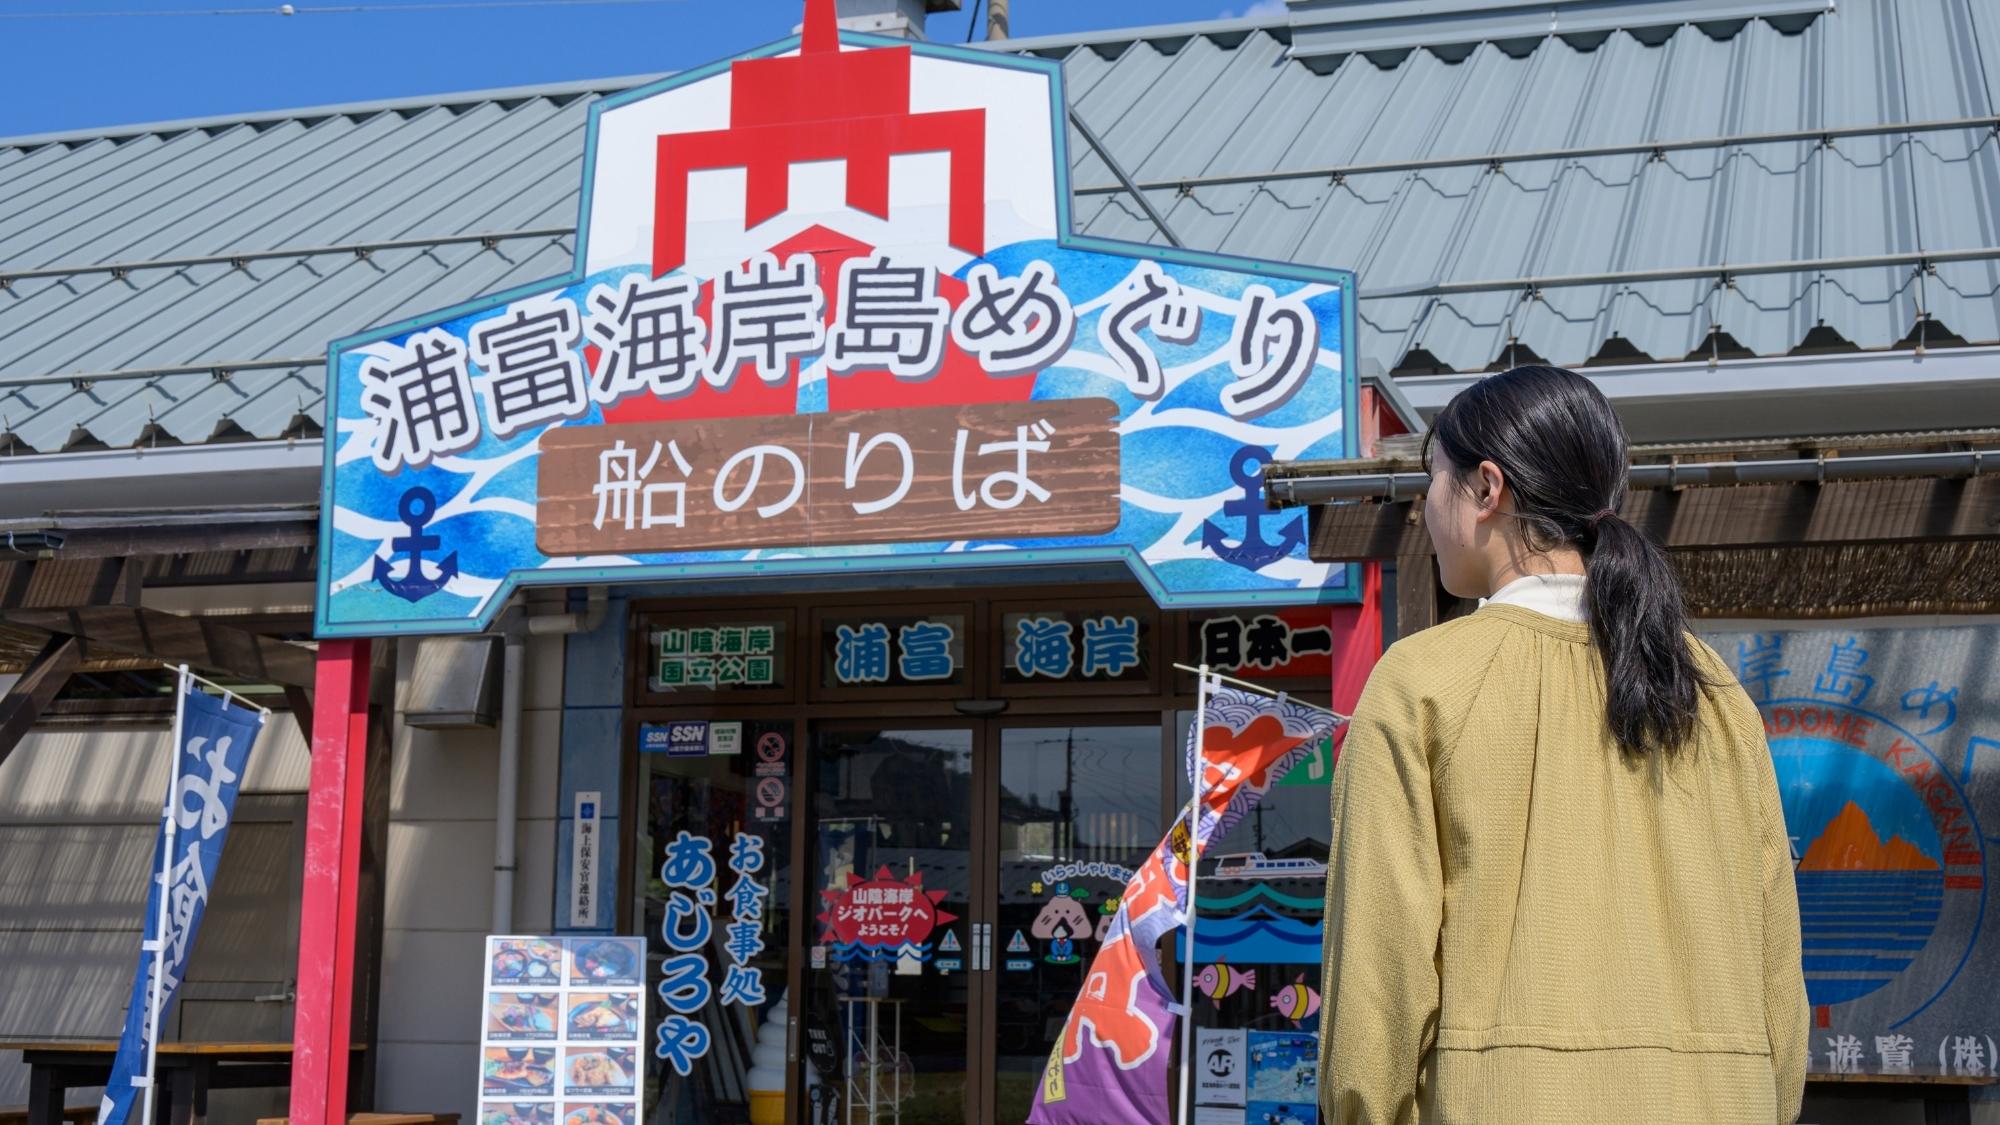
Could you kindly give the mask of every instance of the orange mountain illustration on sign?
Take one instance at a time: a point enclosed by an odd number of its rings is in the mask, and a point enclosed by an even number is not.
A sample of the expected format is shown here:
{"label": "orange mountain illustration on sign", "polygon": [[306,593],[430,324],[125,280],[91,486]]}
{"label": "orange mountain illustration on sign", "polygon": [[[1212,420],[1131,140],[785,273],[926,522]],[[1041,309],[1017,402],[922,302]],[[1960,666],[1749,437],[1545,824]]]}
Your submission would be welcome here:
{"label": "orange mountain illustration on sign", "polygon": [[1914,845],[1896,836],[1883,844],[1864,811],[1851,800],[1809,846],[1799,866],[1802,871],[1868,870],[1873,871],[1914,871],[1937,870],[1940,865]]}

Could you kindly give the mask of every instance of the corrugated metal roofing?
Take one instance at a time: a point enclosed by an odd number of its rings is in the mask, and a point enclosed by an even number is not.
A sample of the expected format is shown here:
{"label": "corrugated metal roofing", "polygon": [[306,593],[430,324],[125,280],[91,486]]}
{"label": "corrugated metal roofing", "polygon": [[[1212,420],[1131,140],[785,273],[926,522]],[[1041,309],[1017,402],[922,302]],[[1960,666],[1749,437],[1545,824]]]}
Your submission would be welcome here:
{"label": "corrugated metal roofing", "polygon": [[[1753,19],[1443,46],[1367,57],[1293,59],[1286,24],[1214,23],[1005,44],[1063,62],[1072,104],[1189,247],[1354,268],[1361,283],[1359,354],[1388,370],[1475,370],[1532,355],[1563,363],[1905,345],[1929,316],[1926,339],[2000,340],[2000,12],[1982,0],[1852,0],[1802,26]],[[0,142],[0,276],[57,268],[56,276],[13,277],[0,294],[0,448],[15,452],[273,437],[314,431],[324,403],[322,356],[328,339],[565,271],[571,263],[585,107],[590,99],[646,80],[631,79]],[[1116,183],[1104,161],[1072,135],[1077,222],[1084,232],[1158,243],[1164,238]],[[339,247],[481,234],[491,239],[356,251]],[[222,256],[203,265],[147,264]]]}

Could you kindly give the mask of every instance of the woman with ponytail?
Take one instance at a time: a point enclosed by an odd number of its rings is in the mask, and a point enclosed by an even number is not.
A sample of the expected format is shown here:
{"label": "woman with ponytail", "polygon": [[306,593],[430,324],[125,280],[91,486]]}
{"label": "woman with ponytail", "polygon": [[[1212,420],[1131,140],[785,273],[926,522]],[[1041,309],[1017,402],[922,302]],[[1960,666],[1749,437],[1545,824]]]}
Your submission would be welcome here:
{"label": "woman with ponytail", "polygon": [[1617,514],[1626,492],[1627,446],[1621,423],[1592,383],[1567,370],[1533,365],[1484,379],[1457,395],[1434,420],[1426,451],[1431,478],[1423,509],[1446,591],[1482,601],[1478,612],[1403,640],[1384,654],[1358,704],[1335,773],[1325,926],[1320,1085],[1322,1120],[1332,1125],[1603,1125],[1791,1123],[1799,1113],[1809,1036],[1791,852],[1760,716],[1722,661],[1689,633],[1680,589],[1662,551]]}

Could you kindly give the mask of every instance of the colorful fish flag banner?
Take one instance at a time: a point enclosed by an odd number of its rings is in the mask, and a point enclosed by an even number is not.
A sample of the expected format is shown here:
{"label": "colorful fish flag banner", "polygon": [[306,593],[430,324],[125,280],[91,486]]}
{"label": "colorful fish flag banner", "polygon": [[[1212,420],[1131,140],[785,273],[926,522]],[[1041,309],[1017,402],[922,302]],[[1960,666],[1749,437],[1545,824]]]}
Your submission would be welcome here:
{"label": "colorful fish flag banner", "polygon": [[250,752],[269,713],[232,704],[231,699],[203,693],[183,666],[179,677],[173,762],[159,830],[140,953],[127,1016],[99,1110],[99,1121],[112,1125],[148,1117],[157,1031],[184,976],[214,882]]}
{"label": "colorful fish flag banner", "polygon": [[1130,881],[1049,1059],[1028,1120],[1031,1125],[1093,1125],[1108,1121],[1168,1121],[1169,1055],[1179,1006],[1162,973],[1156,950],[1161,938],[1187,924],[1190,864],[1246,816],[1287,771],[1307,757],[1315,743],[1332,733],[1344,719],[1311,705],[1213,683],[1205,688],[1206,703],[1188,738],[1188,774],[1197,794]]}

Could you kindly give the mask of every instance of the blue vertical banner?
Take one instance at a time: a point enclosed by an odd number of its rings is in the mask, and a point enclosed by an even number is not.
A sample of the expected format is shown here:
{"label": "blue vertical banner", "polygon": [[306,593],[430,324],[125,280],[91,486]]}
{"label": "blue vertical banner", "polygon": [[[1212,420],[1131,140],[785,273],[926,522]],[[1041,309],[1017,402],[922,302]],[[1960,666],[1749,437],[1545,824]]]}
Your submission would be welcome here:
{"label": "blue vertical banner", "polygon": [[182,980],[220,860],[249,755],[267,714],[197,690],[193,679],[182,674],[175,741],[176,760],[162,814],[144,919],[143,940],[125,1024],[99,1116],[100,1125],[122,1125],[142,1098],[147,1080],[147,1058],[155,1031],[153,981],[160,976],[156,1013],[165,1015]]}

